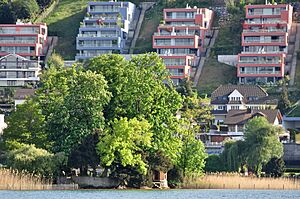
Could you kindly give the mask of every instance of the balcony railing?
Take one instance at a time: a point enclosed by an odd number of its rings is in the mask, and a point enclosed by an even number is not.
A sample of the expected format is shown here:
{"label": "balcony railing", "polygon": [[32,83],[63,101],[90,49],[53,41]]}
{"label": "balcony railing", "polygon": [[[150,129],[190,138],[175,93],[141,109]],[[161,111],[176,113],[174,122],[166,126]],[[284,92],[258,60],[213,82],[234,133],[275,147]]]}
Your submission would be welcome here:
{"label": "balcony railing", "polygon": [[0,40],[0,44],[35,44],[36,42],[36,40]]}
{"label": "balcony railing", "polygon": [[90,17],[85,17],[84,20],[95,20],[96,18],[96,20],[100,19],[107,20],[117,20],[118,18],[118,16],[88,16]]}
{"label": "balcony railing", "polygon": [[275,11],[271,13],[266,13],[262,11],[252,11],[254,12],[249,11],[248,14],[249,16],[258,15],[280,15],[281,14],[280,11]]}
{"label": "balcony railing", "polygon": [[252,30],[248,29],[244,29],[243,32],[245,33],[247,33],[251,32],[249,33],[256,32],[288,32],[286,30],[282,29],[256,29]]}
{"label": "balcony railing", "polygon": [[240,74],[281,74],[281,72],[279,71],[250,71],[252,72],[248,71],[240,71]]}
{"label": "balcony railing", "polygon": [[165,62],[163,63],[167,66],[184,66],[187,64],[184,62]]}
{"label": "balcony railing", "polygon": [[281,43],[286,41],[283,39],[279,39],[273,40],[275,39],[271,39],[267,40],[269,39],[265,39],[263,40],[244,40],[245,43],[271,43],[275,42],[279,43],[280,42]]}
{"label": "balcony railing", "polygon": [[116,44],[103,44],[99,43],[101,44],[79,44],[80,47],[118,47],[118,45]]}
{"label": "balcony railing", "polygon": [[162,32],[157,32],[153,34],[156,36],[193,36],[196,34],[194,33],[180,32],[168,32],[160,33]]}
{"label": "balcony railing", "polygon": [[240,60],[239,63],[243,63],[256,64],[279,64],[282,62],[279,60],[273,60],[269,61],[259,60],[253,61],[255,60]]}
{"label": "balcony railing", "polygon": [[14,30],[9,30],[1,29],[0,27],[0,34],[40,34],[39,31],[26,31],[22,30],[18,31]]}
{"label": "balcony railing", "polygon": [[82,38],[91,37],[120,37],[120,35],[118,34],[79,34],[76,36]]}
{"label": "balcony railing", "polygon": [[104,8],[93,8],[95,9],[90,9],[91,12],[119,12],[120,10],[120,8],[112,8],[108,9]]}
{"label": "balcony railing", "polygon": [[120,26],[116,25],[97,25],[99,24],[87,25],[84,24],[80,25],[80,27],[85,28],[117,28]]}
{"label": "balcony railing", "polygon": [[252,20],[253,21],[247,20],[244,22],[247,24],[287,24],[286,22],[282,21],[281,22],[278,18],[278,20],[267,20],[269,21],[265,20],[254,21]]}

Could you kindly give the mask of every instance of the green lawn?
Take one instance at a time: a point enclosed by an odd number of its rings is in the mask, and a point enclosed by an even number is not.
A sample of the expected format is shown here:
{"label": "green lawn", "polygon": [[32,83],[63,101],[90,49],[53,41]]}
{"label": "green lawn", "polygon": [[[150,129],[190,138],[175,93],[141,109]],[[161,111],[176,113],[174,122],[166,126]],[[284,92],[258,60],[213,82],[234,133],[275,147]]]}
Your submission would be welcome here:
{"label": "green lawn", "polygon": [[78,29],[83,18],[86,12],[87,3],[91,0],[60,0],[58,5],[52,12],[44,21],[48,24],[49,31],[49,35],[55,36],[59,36],[58,46],[55,47],[55,51],[60,54],[63,58],[67,60],[74,59],[76,52],[76,37],[78,33]]}
{"label": "green lawn", "polygon": [[213,91],[220,85],[222,84],[235,83],[237,82],[236,73],[236,68],[233,66],[228,65],[221,63],[220,63],[214,58],[209,58],[205,63],[199,80],[197,88],[200,93],[205,93],[209,94]]}

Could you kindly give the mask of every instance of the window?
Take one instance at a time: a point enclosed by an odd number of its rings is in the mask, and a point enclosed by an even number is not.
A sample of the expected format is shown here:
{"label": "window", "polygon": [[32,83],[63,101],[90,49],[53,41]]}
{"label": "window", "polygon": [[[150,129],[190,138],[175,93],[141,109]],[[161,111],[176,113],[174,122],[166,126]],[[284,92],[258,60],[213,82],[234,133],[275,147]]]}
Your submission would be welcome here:
{"label": "window", "polygon": [[218,106],[218,110],[223,110],[223,106]]}

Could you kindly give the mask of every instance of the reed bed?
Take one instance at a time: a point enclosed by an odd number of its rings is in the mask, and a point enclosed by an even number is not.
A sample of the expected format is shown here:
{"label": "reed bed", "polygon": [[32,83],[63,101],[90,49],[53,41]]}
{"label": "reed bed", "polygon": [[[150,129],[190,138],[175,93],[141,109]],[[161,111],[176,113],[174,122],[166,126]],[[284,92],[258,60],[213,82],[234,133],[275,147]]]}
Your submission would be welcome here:
{"label": "reed bed", "polygon": [[189,180],[181,185],[181,188],[194,189],[262,189],[283,190],[296,190],[300,189],[300,180],[291,178],[260,178],[252,176],[243,176],[236,174],[208,174],[203,177],[201,177],[191,180]]}
{"label": "reed bed", "polygon": [[24,172],[19,172],[14,170],[4,169],[0,169],[0,190],[47,190],[52,189],[52,184],[50,180],[43,180],[41,177],[37,176]]}

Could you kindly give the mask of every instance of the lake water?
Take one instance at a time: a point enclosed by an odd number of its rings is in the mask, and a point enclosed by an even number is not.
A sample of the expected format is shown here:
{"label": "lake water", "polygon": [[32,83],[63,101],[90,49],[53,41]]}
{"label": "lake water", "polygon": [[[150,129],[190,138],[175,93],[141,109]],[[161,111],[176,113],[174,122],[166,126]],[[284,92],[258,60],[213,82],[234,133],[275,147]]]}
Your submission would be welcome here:
{"label": "lake water", "polygon": [[0,191],[0,199],[203,199],[246,199],[300,199],[300,191],[295,191],[259,190],[213,190],[208,190],[90,190],[68,191]]}

